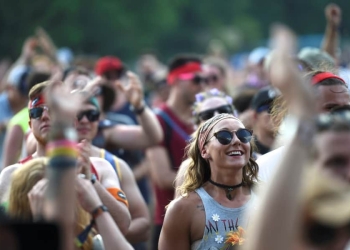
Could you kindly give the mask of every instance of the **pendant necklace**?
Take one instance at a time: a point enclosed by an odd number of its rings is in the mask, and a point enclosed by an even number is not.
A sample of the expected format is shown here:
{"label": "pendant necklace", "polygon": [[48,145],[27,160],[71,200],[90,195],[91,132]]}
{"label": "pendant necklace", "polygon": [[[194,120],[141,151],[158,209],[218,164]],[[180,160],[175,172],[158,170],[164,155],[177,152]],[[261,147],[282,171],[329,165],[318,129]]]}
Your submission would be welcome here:
{"label": "pendant necklace", "polygon": [[233,190],[242,186],[243,186],[243,181],[239,184],[232,186],[221,184],[215,182],[210,179],[209,178],[209,182],[215,186],[219,187],[225,190],[226,195],[227,199],[232,200],[231,191],[233,191]]}

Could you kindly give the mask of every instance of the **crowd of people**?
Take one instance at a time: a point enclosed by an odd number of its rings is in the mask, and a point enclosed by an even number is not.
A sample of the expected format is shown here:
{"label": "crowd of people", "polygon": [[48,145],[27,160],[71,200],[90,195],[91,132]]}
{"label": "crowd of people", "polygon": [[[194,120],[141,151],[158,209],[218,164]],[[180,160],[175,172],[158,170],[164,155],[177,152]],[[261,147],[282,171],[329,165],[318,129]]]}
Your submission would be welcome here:
{"label": "crowd of people", "polygon": [[295,34],[285,25],[274,25],[271,30],[271,47],[254,49],[247,59],[247,66],[240,83],[235,79],[237,72],[224,58],[186,54],[175,55],[166,66],[151,54],[140,56],[134,72],[120,59],[112,54],[93,61],[77,59],[67,50],[58,50],[46,31],[41,29],[25,41],[20,57],[5,71],[1,71],[0,116],[0,138],[1,160],[0,185],[0,249],[50,249],[71,250],[75,249],[198,250],[244,249],[248,250],[315,249],[347,249],[350,244],[350,184],[350,91],[350,61],[346,66],[339,52],[341,9],[334,3],[325,8],[327,24],[323,43],[320,48],[298,48]]}

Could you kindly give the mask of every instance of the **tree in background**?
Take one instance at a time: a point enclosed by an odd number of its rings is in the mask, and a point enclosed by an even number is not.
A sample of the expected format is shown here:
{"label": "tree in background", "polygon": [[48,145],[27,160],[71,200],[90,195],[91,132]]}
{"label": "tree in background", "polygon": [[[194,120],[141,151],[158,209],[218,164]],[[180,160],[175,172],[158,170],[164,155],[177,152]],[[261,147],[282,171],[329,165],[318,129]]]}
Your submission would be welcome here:
{"label": "tree in background", "polygon": [[[325,24],[324,11],[327,0],[287,0],[283,1],[271,0],[218,0],[214,1],[208,0],[117,0],[73,0],[38,0],[34,1],[18,0],[0,4],[0,59],[7,56],[16,57],[25,38],[32,34],[36,27],[43,26],[49,33],[58,46],[68,46],[78,53],[101,55],[112,54],[120,56],[124,60],[134,60],[136,56],[146,51],[153,51],[164,59],[176,53],[187,51],[202,53],[207,52],[208,45],[218,40],[230,54],[242,49],[249,49],[258,44],[263,38],[268,36],[268,29],[271,23],[278,21],[286,23],[300,34],[317,33],[323,33]],[[350,6],[346,0],[339,0],[335,2],[340,5],[345,13],[350,12]],[[350,27],[350,20],[343,16],[343,27]],[[344,35],[348,30],[342,29]]]}

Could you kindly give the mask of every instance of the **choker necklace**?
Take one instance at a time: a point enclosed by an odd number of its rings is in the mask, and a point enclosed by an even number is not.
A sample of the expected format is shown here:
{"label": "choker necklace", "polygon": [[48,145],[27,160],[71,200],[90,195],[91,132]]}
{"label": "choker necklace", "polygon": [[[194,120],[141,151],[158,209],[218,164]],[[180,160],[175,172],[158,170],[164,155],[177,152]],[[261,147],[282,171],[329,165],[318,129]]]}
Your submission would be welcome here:
{"label": "choker necklace", "polygon": [[221,184],[215,182],[210,179],[208,181],[212,184],[218,187],[225,189],[226,195],[226,197],[230,200],[232,200],[231,191],[233,191],[233,190],[242,186],[243,186],[243,181],[239,184],[232,186]]}

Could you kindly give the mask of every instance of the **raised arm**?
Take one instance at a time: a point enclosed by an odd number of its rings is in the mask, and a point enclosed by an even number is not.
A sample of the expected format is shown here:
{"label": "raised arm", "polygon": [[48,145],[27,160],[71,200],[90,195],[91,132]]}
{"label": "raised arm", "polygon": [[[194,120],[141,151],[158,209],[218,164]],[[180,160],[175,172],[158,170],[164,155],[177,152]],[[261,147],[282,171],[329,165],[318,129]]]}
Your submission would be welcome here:
{"label": "raised arm", "polygon": [[249,239],[244,249],[254,250],[259,249],[279,250],[282,249],[293,249],[293,244],[297,233],[300,211],[301,213],[300,198],[300,192],[302,184],[303,167],[307,164],[310,156],[310,146],[314,129],[314,98],[308,85],[303,82],[296,69],[289,58],[290,49],[294,47],[293,41],[295,39],[292,33],[284,27],[278,27],[275,31],[274,40],[277,46],[276,53],[273,59],[270,72],[272,84],[281,90],[282,94],[287,101],[289,107],[289,111],[299,119],[299,127],[294,139],[287,149],[287,152],[274,177],[267,187],[262,200],[261,206],[257,208],[258,214],[249,234]]}
{"label": "raised arm", "polygon": [[94,188],[89,180],[81,179],[77,179],[76,183],[78,196],[81,205],[85,210],[93,215],[98,231],[102,238],[104,244],[104,248],[107,250],[122,249],[129,250],[133,249],[123,236],[121,231],[114,221],[112,217],[108,211],[96,213],[99,209],[104,204],[99,197]]}
{"label": "raised arm", "polygon": [[100,181],[96,181],[93,185],[103,204],[107,206],[112,217],[122,233],[126,235],[129,229],[131,218],[127,205],[117,199],[118,192],[115,191],[121,189],[120,184],[117,176],[110,163],[103,159],[95,157],[91,157],[90,159],[93,165],[99,170],[100,176]]}
{"label": "raised arm", "polygon": [[120,159],[117,159],[119,163],[122,178],[121,179],[121,184],[122,188],[125,193],[129,203],[129,209],[131,216],[131,222],[130,226],[126,235],[127,240],[131,243],[136,243],[149,240],[150,232],[150,217],[149,213],[148,208],[137,185],[135,178],[130,168],[126,162]]}
{"label": "raised arm", "polygon": [[327,21],[324,38],[322,44],[322,50],[323,50],[330,54],[333,58],[337,60],[337,51],[339,44],[339,29],[341,22],[342,15],[341,10],[339,6],[333,3],[326,5],[325,12],[325,16]]}
{"label": "raised arm", "polygon": [[137,115],[137,119],[140,125],[138,126],[124,126],[122,125],[116,126],[108,131],[107,137],[109,141],[116,145],[126,149],[143,149],[147,147],[157,145],[163,138],[163,133],[160,125],[155,115],[151,109],[146,105],[143,99],[143,93],[140,80],[135,74],[128,72],[128,82],[129,83],[125,84],[119,81],[117,83],[119,90],[124,94],[125,94],[128,100],[134,109],[135,114]]}
{"label": "raised arm", "polygon": [[158,146],[147,149],[146,154],[150,164],[150,171],[152,180],[156,183],[156,185],[163,189],[173,189],[174,187],[174,183],[176,176],[176,172],[172,169],[170,160],[167,152],[165,148],[161,146]]}

